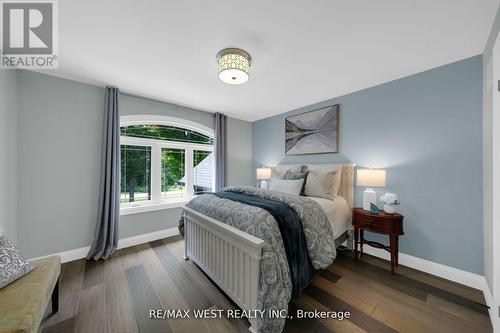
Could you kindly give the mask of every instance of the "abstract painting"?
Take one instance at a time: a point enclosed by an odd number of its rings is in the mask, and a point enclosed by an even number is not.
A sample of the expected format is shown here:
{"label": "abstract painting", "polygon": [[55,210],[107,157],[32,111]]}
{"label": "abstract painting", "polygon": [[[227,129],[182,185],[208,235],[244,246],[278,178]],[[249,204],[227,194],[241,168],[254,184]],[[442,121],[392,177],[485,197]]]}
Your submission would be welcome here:
{"label": "abstract painting", "polygon": [[321,153],[338,153],[339,105],[338,104],[317,110],[294,116],[289,117],[285,119],[285,149],[286,155],[314,154]]}

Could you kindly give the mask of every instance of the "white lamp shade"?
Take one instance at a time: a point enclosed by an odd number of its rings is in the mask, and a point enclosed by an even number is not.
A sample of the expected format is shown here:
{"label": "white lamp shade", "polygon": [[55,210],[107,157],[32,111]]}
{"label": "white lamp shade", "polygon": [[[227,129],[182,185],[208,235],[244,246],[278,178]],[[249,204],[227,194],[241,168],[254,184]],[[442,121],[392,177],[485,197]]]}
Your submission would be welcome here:
{"label": "white lamp shade", "polygon": [[237,85],[238,84],[242,84],[248,81],[249,77],[248,73],[242,70],[236,69],[225,69],[219,73],[219,79],[224,82],[224,83]]}
{"label": "white lamp shade", "polygon": [[256,178],[260,180],[271,179],[271,168],[257,168],[256,171]]}
{"label": "white lamp shade", "polygon": [[364,187],[386,187],[386,170],[378,169],[357,169],[357,185]]}

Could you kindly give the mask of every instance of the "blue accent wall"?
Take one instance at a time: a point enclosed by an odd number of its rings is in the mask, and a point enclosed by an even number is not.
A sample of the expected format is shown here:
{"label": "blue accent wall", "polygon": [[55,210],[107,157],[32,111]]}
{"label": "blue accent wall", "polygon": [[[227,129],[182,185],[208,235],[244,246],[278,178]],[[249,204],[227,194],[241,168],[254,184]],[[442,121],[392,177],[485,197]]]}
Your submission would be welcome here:
{"label": "blue accent wall", "polygon": [[[400,240],[400,252],[478,274],[483,274],[482,168],[482,56],[477,56],[377,86],[258,121],[253,123],[253,157],[254,169],[260,165],[271,166],[281,163],[320,163],[353,162],[362,167],[370,166],[387,169],[387,187],[377,190],[378,196],[385,192],[393,192],[399,195],[402,204],[398,210],[405,216],[405,234]],[[294,156],[284,156],[284,121],[285,117],[320,108],[333,104],[341,104],[339,153],[329,154]],[[355,188],[355,206],[361,206],[363,188]],[[385,237],[368,233],[371,239],[388,241]]]}

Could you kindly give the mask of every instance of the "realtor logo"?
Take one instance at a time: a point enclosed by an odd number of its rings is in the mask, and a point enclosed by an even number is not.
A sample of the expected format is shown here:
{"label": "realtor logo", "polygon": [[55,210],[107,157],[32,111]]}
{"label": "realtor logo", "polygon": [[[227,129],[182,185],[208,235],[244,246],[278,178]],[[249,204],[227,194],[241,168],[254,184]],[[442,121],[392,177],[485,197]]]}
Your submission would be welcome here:
{"label": "realtor logo", "polygon": [[56,0],[32,0],[28,2],[12,0],[1,0],[1,12],[0,17],[2,18],[1,31],[1,67],[6,68],[29,68],[46,69],[57,68],[57,4]]}

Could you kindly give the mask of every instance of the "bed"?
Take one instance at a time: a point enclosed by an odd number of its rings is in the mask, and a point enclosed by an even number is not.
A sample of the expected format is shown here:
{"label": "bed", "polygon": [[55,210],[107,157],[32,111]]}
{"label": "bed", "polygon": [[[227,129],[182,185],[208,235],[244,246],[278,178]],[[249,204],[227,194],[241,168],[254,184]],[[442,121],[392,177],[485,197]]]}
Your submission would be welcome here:
{"label": "bed", "polygon": [[340,185],[336,197],[332,200],[319,197],[302,197],[290,195],[280,192],[249,187],[238,187],[226,188],[219,195],[207,194],[194,199],[184,208],[182,216],[185,245],[184,259],[195,262],[242,310],[255,314],[255,310],[267,309],[264,316],[248,316],[251,332],[279,332],[283,329],[288,303],[294,294],[300,290],[296,279],[289,276],[293,274],[289,255],[290,247],[280,234],[282,226],[275,216],[258,207],[249,206],[229,196],[243,194],[259,200],[266,199],[270,202],[281,202],[295,211],[303,227],[304,239],[310,265],[313,270],[323,269],[332,263],[336,255],[336,247],[350,239],[351,221],[351,212],[353,201],[353,164],[341,164]]}

